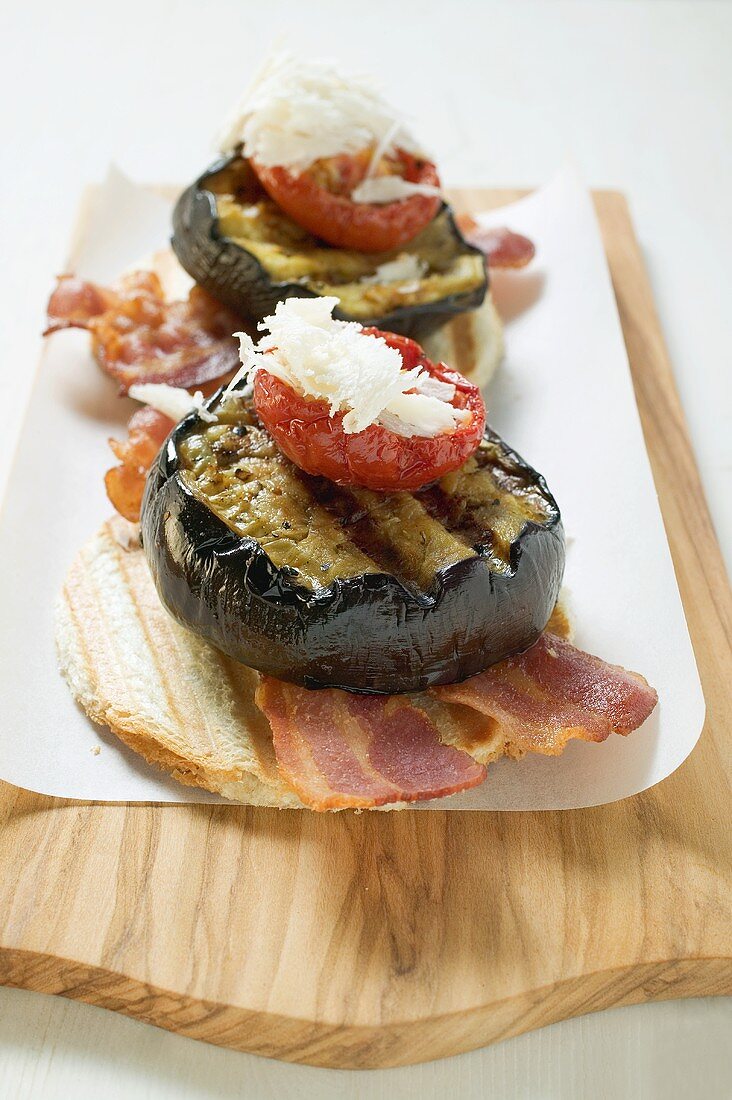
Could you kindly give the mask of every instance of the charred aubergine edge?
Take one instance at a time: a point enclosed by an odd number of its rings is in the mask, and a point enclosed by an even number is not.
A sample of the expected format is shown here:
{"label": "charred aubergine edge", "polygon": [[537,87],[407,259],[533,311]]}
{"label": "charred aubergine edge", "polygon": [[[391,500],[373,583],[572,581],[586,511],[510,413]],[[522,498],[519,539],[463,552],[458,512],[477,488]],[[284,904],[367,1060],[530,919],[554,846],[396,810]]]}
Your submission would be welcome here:
{"label": "charred aubergine edge", "polygon": [[[228,423],[207,424],[191,413],[170,435],[148,477],[141,518],[143,546],[161,601],[177,620],[234,659],[275,677],[312,687],[337,687],[356,692],[395,694],[462,680],[531,645],[543,630],[557,600],[564,567],[564,538],[559,510],[543,479],[489,429],[474,459],[439,484],[414,494],[352,494],[329,482],[302,473],[280,454],[243,397],[227,401]],[[246,534],[251,500],[258,500],[257,537]],[[321,557],[302,558],[303,544],[290,541],[297,529]],[[221,416],[218,394],[208,404]],[[337,560],[349,563],[339,576]]]}
{"label": "charred aubergine edge", "polygon": [[[277,211],[276,223],[293,231],[292,238],[281,242],[280,275],[275,277],[241,239],[227,236],[222,227],[217,202],[224,179],[233,192],[246,192],[250,201],[262,200],[274,210],[245,159],[236,154],[215,162],[180,196],[174,209],[172,246],[182,266],[203,289],[248,320],[256,322],[273,313],[278,302],[290,297],[316,297],[328,292],[352,303],[350,313],[346,307],[335,310],[337,319],[353,321],[416,338],[425,337],[457,314],[480,307],[488,289],[488,274],[484,254],[465,240],[457,226],[451,208],[444,203],[433,221],[414,241],[398,250],[400,255],[415,252],[427,266],[426,275],[416,280],[408,297],[425,299],[395,304],[394,300],[408,296],[387,285],[378,286],[378,276],[351,282],[345,295],[331,279],[326,290],[322,279],[303,273],[292,279],[282,277],[283,258],[289,255],[296,271],[307,253],[298,256],[297,235],[307,239],[320,250],[326,249],[337,268],[342,260],[347,270],[352,269],[356,260],[371,262],[373,268],[391,258],[391,254],[360,254],[333,248],[304,234],[284,213]],[[378,306],[379,291],[391,300],[383,309]],[[266,240],[268,225],[264,218],[264,244],[273,243]]]}

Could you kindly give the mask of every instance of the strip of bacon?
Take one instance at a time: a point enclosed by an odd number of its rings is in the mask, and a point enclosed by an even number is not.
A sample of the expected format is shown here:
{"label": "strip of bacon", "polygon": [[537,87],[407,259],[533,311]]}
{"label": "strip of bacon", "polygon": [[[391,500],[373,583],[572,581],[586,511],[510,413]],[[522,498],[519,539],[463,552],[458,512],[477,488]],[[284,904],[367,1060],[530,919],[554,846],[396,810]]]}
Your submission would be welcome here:
{"label": "strip of bacon", "polygon": [[502,755],[520,756],[529,751],[550,755],[560,755],[570,737],[600,742],[613,733],[624,735],[641,726],[657,704],[657,694],[644,679],[579,650],[556,635],[545,633],[533,647],[460,684],[445,686],[421,696],[360,696],[333,689],[313,691],[264,676],[255,700],[270,722],[279,770],[307,806],[319,811],[351,807],[366,808],[443,796],[481,784],[486,775],[485,764]]}
{"label": "strip of bacon", "polygon": [[487,770],[465,752],[443,744],[432,716],[404,696],[373,696],[355,695],[335,689],[310,690],[263,676],[255,700],[270,722],[279,770],[307,806],[318,811],[348,808],[370,808],[398,802],[408,802],[444,796],[481,784]]}
{"label": "strip of bacon", "polygon": [[193,388],[227,375],[239,366],[237,345],[231,333],[242,327],[241,320],[199,287],[193,287],[186,301],[166,302],[160,278],[152,272],[135,272],[122,278],[113,288],[105,288],[71,275],[61,276],[48,304],[48,323],[45,335],[70,327],[87,329],[91,334],[93,352],[102,369],[119,381],[123,394],[133,383],[162,382],[186,388]]}
{"label": "strip of bacon", "polygon": [[135,411],[128,424],[129,439],[125,442],[109,439],[109,445],[121,464],[108,470],[105,476],[105,486],[109,500],[122,516],[133,523],[139,521],[146,476],[162,445],[174,426],[174,421],[151,407],[143,407]]}
{"label": "strip of bacon", "polygon": [[481,712],[502,730],[506,754],[517,756],[529,751],[550,755],[559,755],[572,737],[600,743],[612,733],[625,735],[638,728],[649,716],[657,704],[657,694],[641,676],[609,664],[576,648],[559,637],[545,632],[530,650],[508,659],[461,683],[434,689],[434,694],[443,701],[460,703]]}
{"label": "strip of bacon", "polygon": [[505,227],[488,227],[481,225],[471,214],[459,214],[456,219],[458,227],[468,242],[483,251],[486,256],[489,267],[504,268],[520,268],[526,266],[535,256],[535,246],[530,239]]}
{"label": "strip of bacon", "polygon": [[64,275],[58,277],[56,286],[49,299],[47,310],[47,327],[43,335],[47,335],[62,329],[72,327],[86,328],[92,318],[98,317],[116,305],[117,296],[114,292],[73,275]]}

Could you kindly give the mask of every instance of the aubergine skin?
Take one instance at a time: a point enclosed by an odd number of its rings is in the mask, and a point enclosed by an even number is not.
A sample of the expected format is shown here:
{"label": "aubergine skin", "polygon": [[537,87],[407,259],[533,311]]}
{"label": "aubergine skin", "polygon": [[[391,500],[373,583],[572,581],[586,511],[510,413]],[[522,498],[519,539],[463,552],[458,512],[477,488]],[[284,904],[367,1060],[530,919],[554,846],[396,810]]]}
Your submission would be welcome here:
{"label": "aubergine skin", "polygon": [[[277,303],[292,297],[318,297],[317,292],[301,282],[275,282],[257,258],[238,243],[223,234],[217,213],[216,197],[206,186],[207,180],[227,168],[237,156],[233,155],[215,162],[178,198],[173,214],[172,247],[180,263],[198,285],[250,323],[256,323],[274,313]],[[417,339],[424,338],[459,313],[478,308],[484,300],[488,286],[487,264],[482,284],[469,291],[448,295],[436,301],[403,306],[381,315],[356,318],[339,308],[334,311],[334,318],[347,321],[356,320],[365,326],[372,326]],[[440,213],[445,212],[457,247],[466,254],[483,255],[464,239],[447,204],[443,204]]]}
{"label": "aubergine skin", "polygon": [[142,511],[142,542],[156,588],[165,607],[179,623],[202,636],[231,658],[278,678],[313,688],[335,687],[354,692],[394,694],[460,681],[531,645],[544,629],[558,598],[564,567],[564,537],[559,510],[541,478],[504,444],[506,454],[523,465],[548,501],[550,511],[546,524],[528,521],[510,547],[510,573],[491,572],[478,546],[475,553],[437,571],[429,592],[416,591],[385,572],[335,579],[327,588],[309,589],[293,580],[290,569],[275,566],[257,539],[238,535],[186,486],[179,474],[178,441],[197,419],[193,413],[173,431],[148,476]]}

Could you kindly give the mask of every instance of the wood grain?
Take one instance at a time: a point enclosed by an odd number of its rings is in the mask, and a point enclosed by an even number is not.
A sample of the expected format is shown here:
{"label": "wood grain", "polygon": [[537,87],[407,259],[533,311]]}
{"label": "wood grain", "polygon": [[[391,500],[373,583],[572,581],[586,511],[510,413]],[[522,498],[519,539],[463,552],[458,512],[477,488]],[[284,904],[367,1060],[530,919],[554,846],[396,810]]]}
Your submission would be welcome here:
{"label": "wood grain", "polygon": [[[707,722],[700,743],[685,764],[660,786],[618,804],[586,810],[543,813],[414,813],[328,816],[224,806],[97,805],[45,798],[4,785],[0,821],[0,981],[99,1004],[196,1038],[283,1059],[327,1066],[389,1066],[443,1057],[580,1013],[652,999],[732,993],[732,832],[729,827],[732,598],[708,515],[641,258],[622,196],[599,192],[596,201],[624,329],[642,421],[707,702]],[[466,206],[487,208],[518,196],[516,192],[476,192],[459,196]]]}

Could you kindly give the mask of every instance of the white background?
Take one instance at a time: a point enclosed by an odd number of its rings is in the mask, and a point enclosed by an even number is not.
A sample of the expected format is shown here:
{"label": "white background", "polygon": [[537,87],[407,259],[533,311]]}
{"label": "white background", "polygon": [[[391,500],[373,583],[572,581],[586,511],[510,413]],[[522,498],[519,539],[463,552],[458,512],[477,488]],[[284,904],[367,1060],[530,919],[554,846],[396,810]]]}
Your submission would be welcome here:
{"label": "white background", "polygon": [[[338,56],[348,66],[377,72],[393,100],[413,114],[416,129],[436,151],[447,184],[536,185],[571,154],[591,185],[622,188],[629,195],[712,512],[728,563],[732,561],[732,394],[730,352],[732,221],[732,5],[723,3],[529,3],[276,0],[128,0],[124,3],[7,3],[0,14],[0,83],[2,114],[0,194],[5,251],[0,269],[0,392],[5,418],[0,441],[0,480],[7,467],[38,348],[37,336],[52,272],[60,271],[82,185],[103,175],[110,158],[141,180],[189,180],[209,158],[211,133],[250,76],[257,59],[278,33],[292,47]],[[181,1097],[480,1096],[540,1098],[701,1096],[714,1100],[732,1095],[729,1035],[732,1013],[729,1001],[690,1002],[619,1010],[563,1024],[433,1066],[358,1075],[282,1066],[193,1043],[91,1008],[0,989],[0,1095],[11,1097]]]}

